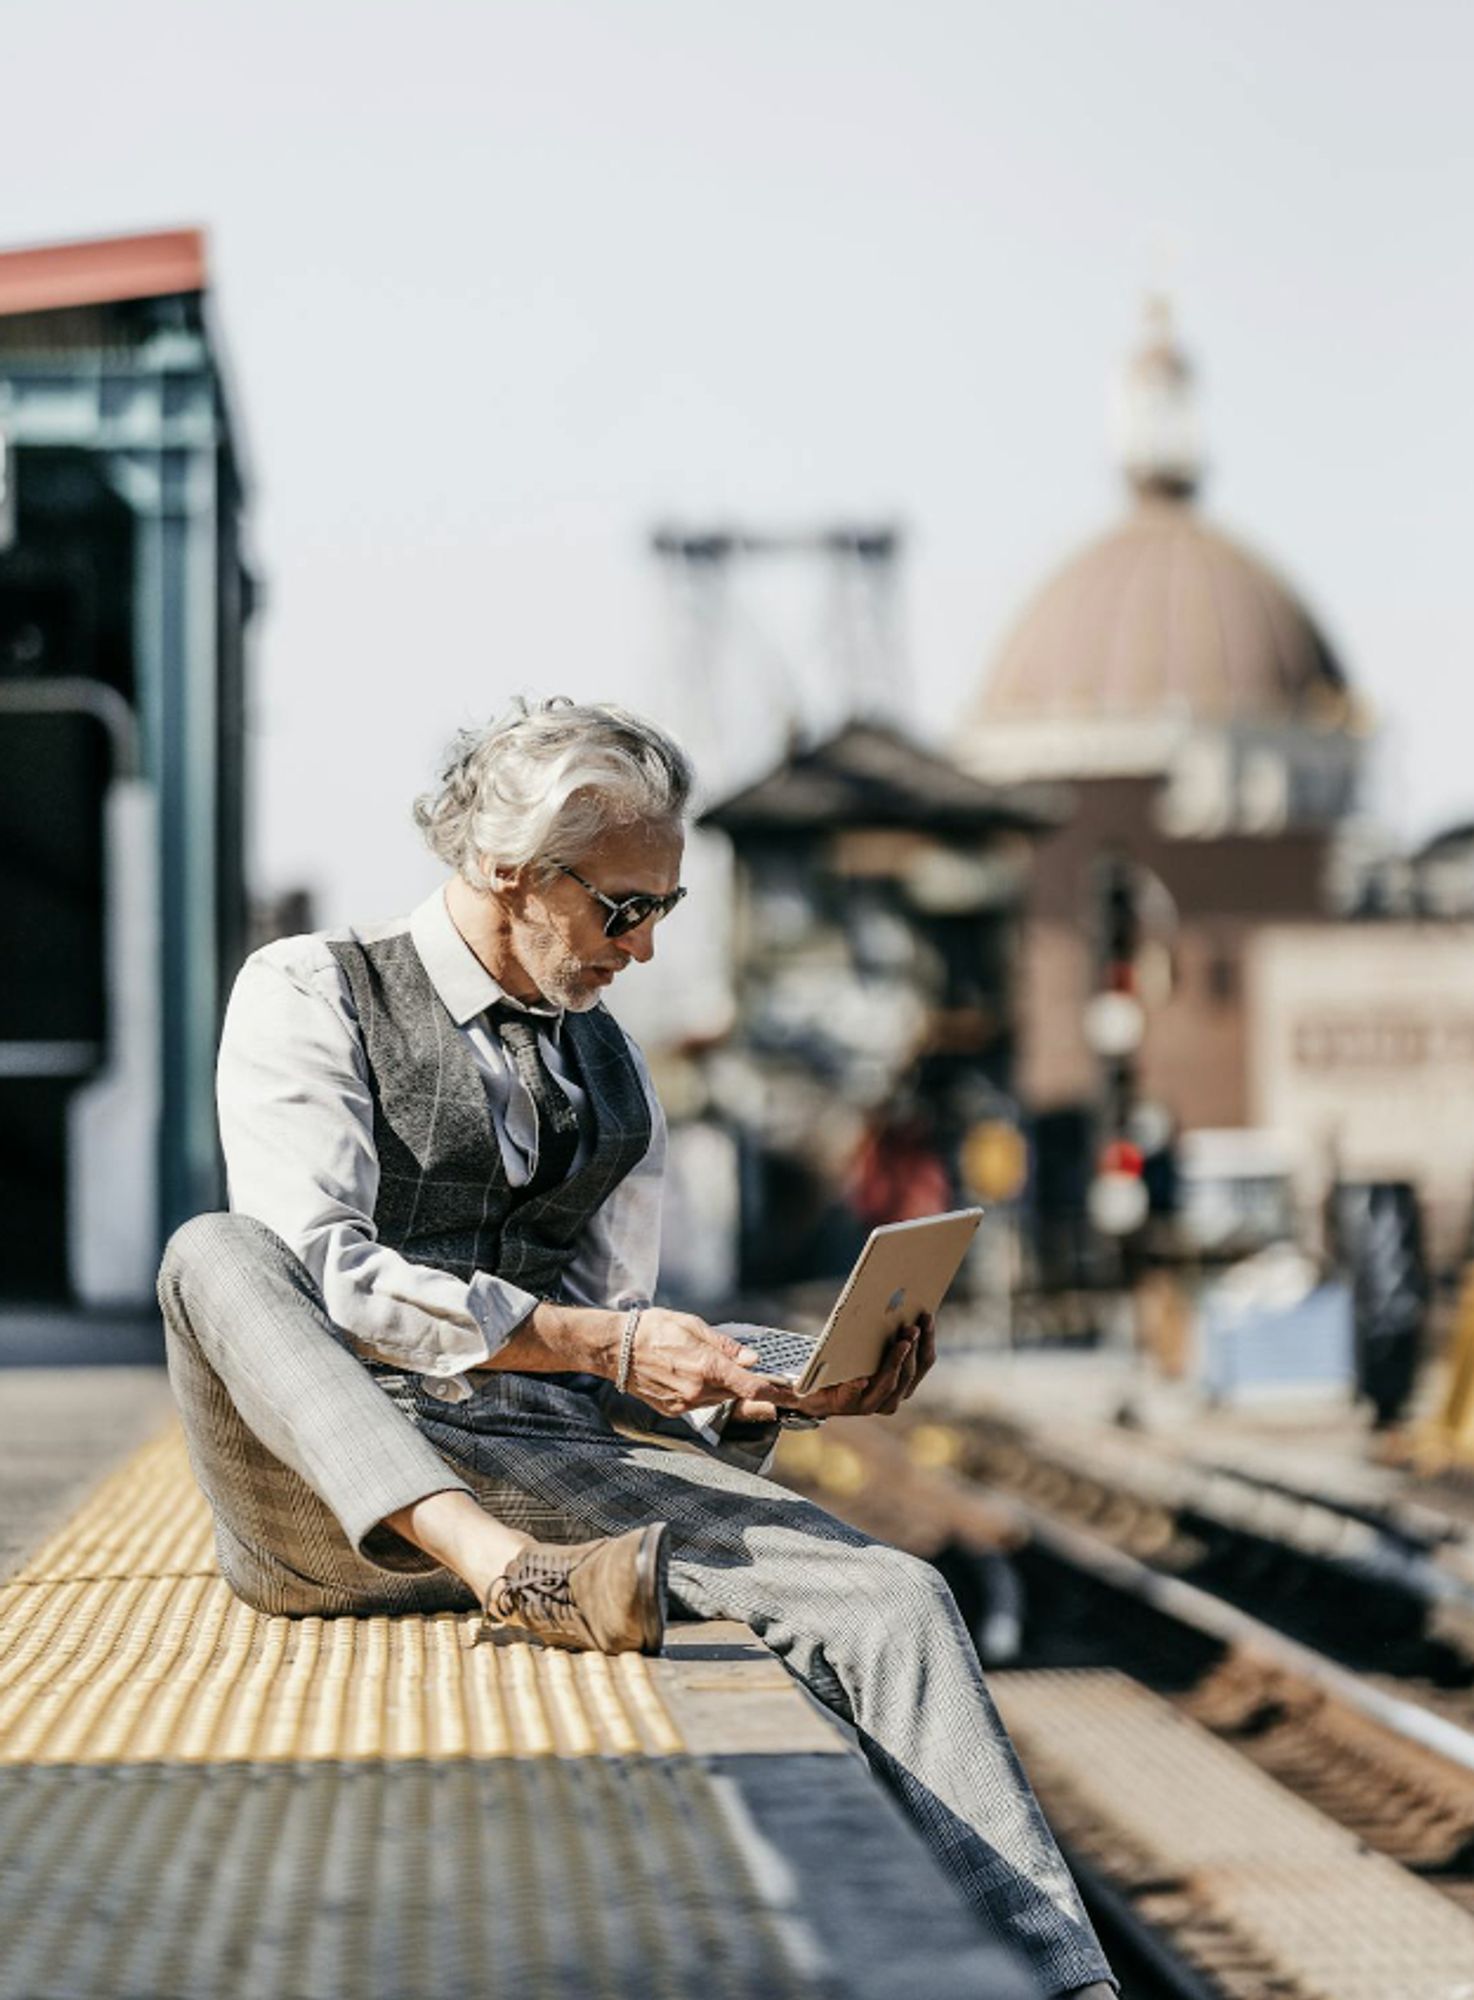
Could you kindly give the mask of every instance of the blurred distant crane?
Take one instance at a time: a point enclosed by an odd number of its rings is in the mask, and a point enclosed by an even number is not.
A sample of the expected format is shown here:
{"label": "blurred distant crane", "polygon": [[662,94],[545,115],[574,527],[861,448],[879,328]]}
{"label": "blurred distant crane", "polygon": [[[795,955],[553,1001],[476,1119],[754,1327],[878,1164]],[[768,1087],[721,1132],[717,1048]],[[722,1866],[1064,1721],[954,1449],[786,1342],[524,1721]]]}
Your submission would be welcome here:
{"label": "blurred distant crane", "polygon": [[[677,591],[678,621],[675,701],[685,733],[699,753],[721,764],[743,748],[767,755],[773,745],[754,739],[751,724],[760,709],[772,720],[777,733],[792,739],[850,718],[904,715],[906,684],[897,608],[902,532],[895,523],[838,524],[788,531],[722,526],[659,525],[651,534],[651,550],[666,566]],[[774,639],[752,610],[751,593],[738,593],[735,573],[761,558],[796,557],[821,570],[823,611],[815,672],[805,687],[803,663]]]}

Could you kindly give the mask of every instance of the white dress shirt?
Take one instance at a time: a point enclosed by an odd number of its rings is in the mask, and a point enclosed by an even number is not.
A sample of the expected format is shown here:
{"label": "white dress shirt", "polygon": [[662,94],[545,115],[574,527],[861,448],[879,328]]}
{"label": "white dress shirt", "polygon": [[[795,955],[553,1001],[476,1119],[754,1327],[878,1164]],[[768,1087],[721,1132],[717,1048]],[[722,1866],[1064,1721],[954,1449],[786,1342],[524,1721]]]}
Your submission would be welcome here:
{"label": "white dress shirt", "polygon": [[[374,930],[305,935],[278,941],[251,955],[238,976],[226,1011],[217,1074],[218,1111],[232,1209],[259,1219],[295,1251],[321,1289],[330,1316],[365,1359],[401,1367],[446,1401],[461,1401],[472,1391],[465,1372],[487,1362],[539,1301],[494,1273],[476,1272],[470,1281],[408,1260],[378,1241],[373,1216],[379,1182],[369,1072],[346,979],[327,945],[338,938],[368,942],[408,930],[435,991],[465,1038],[484,1079],[491,1120],[510,1184],[522,1187],[536,1168],[537,1121],[532,1101],[484,1015],[495,1002],[524,1006],[505,993],[457,932],[439,889],[408,917]],[[656,1284],[666,1128],[643,1058],[630,1046],[650,1109],[651,1139],[646,1154],[584,1226],[562,1282],[570,1303],[608,1309],[649,1302]],[[580,1114],[579,1164],[592,1144],[584,1095],[562,1048],[562,1009],[523,1007],[538,1025],[541,1052],[552,1076]]]}

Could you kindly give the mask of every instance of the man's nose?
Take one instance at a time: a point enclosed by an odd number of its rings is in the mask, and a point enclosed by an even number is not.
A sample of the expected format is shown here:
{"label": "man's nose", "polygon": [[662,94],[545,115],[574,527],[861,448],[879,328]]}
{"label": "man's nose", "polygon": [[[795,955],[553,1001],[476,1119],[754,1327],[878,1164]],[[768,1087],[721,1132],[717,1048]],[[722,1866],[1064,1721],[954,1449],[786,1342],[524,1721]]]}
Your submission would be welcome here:
{"label": "man's nose", "polygon": [[654,919],[648,919],[622,935],[615,941],[626,956],[642,963],[648,962],[654,956]]}

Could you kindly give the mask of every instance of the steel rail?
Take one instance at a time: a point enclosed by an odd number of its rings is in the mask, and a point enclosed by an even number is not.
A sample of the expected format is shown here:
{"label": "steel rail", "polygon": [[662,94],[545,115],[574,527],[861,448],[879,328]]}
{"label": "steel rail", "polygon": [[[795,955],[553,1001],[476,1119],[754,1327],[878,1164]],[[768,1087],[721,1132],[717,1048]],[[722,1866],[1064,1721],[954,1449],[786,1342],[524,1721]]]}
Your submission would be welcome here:
{"label": "steel rail", "polygon": [[[1421,1544],[1417,1532],[1402,1528],[1382,1511],[1310,1492],[1252,1470],[1184,1457],[1152,1461],[1143,1487],[1088,1461],[1078,1446],[1047,1443],[1013,1419],[986,1418],[985,1428],[1001,1427],[1009,1444],[1072,1477],[1092,1481],[1128,1499],[1169,1509],[1178,1520],[1193,1516],[1227,1531],[1277,1545],[1349,1580],[1394,1589],[1430,1608],[1474,1609],[1474,1580],[1445,1565],[1467,1538],[1460,1522],[1425,1511]],[[1251,1500],[1260,1495],[1298,1510],[1302,1517],[1352,1525],[1368,1537],[1370,1546],[1347,1549],[1329,1541],[1306,1547],[1293,1533],[1276,1532],[1275,1524],[1256,1520],[1224,1505],[1225,1486]],[[965,1438],[977,1435],[975,1423],[963,1418],[949,1425]],[[994,1483],[985,1458],[974,1476],[990,1487]]]}
{"label": "steel rail", "polygon": [[1177,2000],[1222,2000],[1223,1988],[1175,1950],[1167,1936],[1138,1913],[1128,1895],[1115,1885],[1101,1866],[1083,1855],[1077,1846],[1067,1841],[1060,1843],[1066,1862],[1099,1926],[1112,1930],[1122,1939],[1150,1977]]}
{"label": "steel rail", "polygon": [[1299,1675],[1368,1719],[1466,1770],[1474,1772],[1474,1733],[1415,1703],[1383,1692],[1352,1672],[1193,1584],[1162,1574],[1089,1533],[1061,1522],[1031,1503],[989,1491],[989,1501],[1011,1515],[1029,1538],[1061,1559],[1209,1637]]}

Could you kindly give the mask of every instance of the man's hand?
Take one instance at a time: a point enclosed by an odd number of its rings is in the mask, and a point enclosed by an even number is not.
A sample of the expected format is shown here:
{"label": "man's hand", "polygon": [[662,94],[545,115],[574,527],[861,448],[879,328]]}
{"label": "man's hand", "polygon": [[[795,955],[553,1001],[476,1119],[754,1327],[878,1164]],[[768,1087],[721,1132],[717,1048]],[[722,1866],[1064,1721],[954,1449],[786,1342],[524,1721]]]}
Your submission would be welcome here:
{"label": "man's hand", "polygon": [[756,1359],[755,1351],[718,1332],[697,1316],[652,1307],[643,1312],[638,1323],[627,1384],[628,1392],[664,1414],[675,1415],[731,1399],[742,1401],[767,1395],[770,1385],[746,1365]]}
{"label": "man's hand", "polygon": [[[757,1355],[731,1336],[718,1333],[698,1316],[650,1306],[640,1314],[626,1387],[628,1392],[664,1414],[679,1415],[704,1406],[768,1395],[771,1385],[748,1367]],[[623,1311],[577,1307],[542,1300],[484,1366],[488,1371],[553,1372],[592,1372],[616,1379],[626,1315]]]}
{"label": "man's hand", "polygon": [[876,1374],[800,1395],[785,1384],[766,1381],[757,1396],[740,1399],[732,1413],[733,1421],[756,1424],[774,1422],[782,1409],[817,1418],[854,1415],[893,1414],[912,1393],[934,1364],[936,1353],[934,1316],[923,1313],[916,1323],[894,1334]]}

